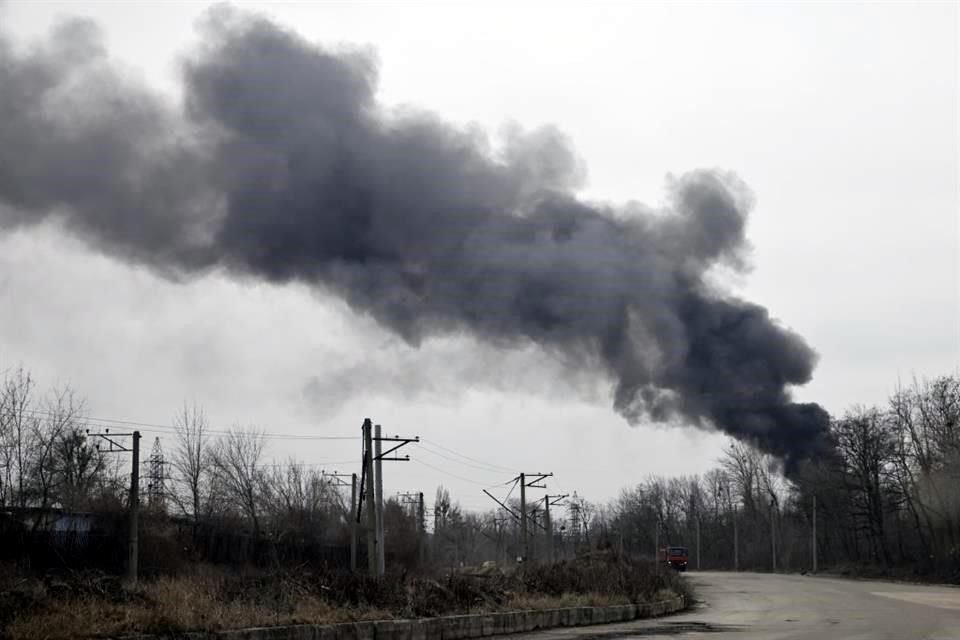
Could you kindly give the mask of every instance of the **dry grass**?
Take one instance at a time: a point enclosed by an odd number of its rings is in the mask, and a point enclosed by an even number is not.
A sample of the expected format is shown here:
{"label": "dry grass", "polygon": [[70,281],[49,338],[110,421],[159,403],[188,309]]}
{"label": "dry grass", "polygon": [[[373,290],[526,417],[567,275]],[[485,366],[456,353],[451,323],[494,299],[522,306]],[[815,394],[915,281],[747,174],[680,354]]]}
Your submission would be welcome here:
{"label": "dry grass", "polygon": [[57,587],[34,580],[27,590],[18,582],[16,598],[10,599],[12,584],[0,596],[7,597],[0,612],[0,624],[7,622],[0,636],[12,640],[50,640],[143,633],[174,634],[189,631],[213,631],[261,626],[333,623],[366,620],[423,617],[460,613],[618,605],[660,599],[683,591],[683,584],[671,576],[654,576],[647,567],[620,557],[595,556],[581,560],[480,578],[454,574],[436,578],[392,576],[382,580],[336,574],[284,573],[235,574],[201,567],[192,574],[145,581],[135,592],[104,584],[103,579],[74,576],[70,584]]}
{"label": "dry grass", "polygon": [[[100,598],[88,597],[55,602],[41,611],[15,619],[6,630],[6,636],[13,640],[57,640],[80,637],[109,636],[137,633],[169,633],[197,630],[213,631],[248,627],[299,624],[319,624],[396,618],[394,611],[372,608],[348,608],[333,605],[313,595],[304,594],[277,606],[246,600],[227,602],[221,600],[214,580],[197,577],[187,578],[162,578],[144,585],[140,592],[143,596],[127,602],[107,602]],[[488,612],[496,610],[531,610],[628,604],[628,597],[597,594],[571,594],[559,596],[517,594],[511,597],[501,606],[483,606],[472,609],[477,612]]]}
{"label": "dry grass", "polygon": [[81,637],[108,636],[137,633],[169,633],[197,630],[210,631],[248,627],[311,623],[316,624],[392,618],[391,611],[368,607],[360,608],[337,606],[313,594],[293,593],[278,597],[268,593],[261,598],[224,599],[221,584],[217,579],[205,576],[162,578],[146,583],[126,601],[113,601],[96,596],[88,596],[50,601],[40,610],[18,616],[6,628],[4,636],[14,640],[56,640]]}

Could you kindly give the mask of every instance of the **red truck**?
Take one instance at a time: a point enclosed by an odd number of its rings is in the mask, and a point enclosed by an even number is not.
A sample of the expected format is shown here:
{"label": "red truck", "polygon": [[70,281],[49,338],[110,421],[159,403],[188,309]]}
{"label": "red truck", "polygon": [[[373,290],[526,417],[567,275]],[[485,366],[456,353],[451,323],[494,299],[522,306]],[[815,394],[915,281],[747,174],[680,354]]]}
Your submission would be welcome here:
{"label": "red truck", "polygon": [[678,571],[686,571],[688,562],[688,548],[680,546],[669,546],[662,549],[662,553],[661,560],[667,563],[669,566]]}

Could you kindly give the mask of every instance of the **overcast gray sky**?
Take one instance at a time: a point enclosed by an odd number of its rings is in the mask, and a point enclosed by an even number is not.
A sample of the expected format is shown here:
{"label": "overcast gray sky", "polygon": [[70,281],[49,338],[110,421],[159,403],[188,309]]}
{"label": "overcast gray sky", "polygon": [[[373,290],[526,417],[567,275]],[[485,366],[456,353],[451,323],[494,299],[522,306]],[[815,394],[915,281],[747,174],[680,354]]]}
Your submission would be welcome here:
{"label": "overcast gray sky", "polygon": [[[463,3],[241,3],[326,46],[340,43],[375,48],[380,66],[379,100],[388,105],[416,104],[460,125],[474,124],[494,134],[513,121],[529,127],[552,123],[568,135],[588,172],[583,197],[660,205],[667,176],[702,167],[735,171],[750,187],[757,201],[748,226],[753,271],[724,284],[738,294],[767,307],[782,323],[802,335],[821,356],[813,381],[795,394],[837,413],[855,404],[882,403],[899,379],[956,372],[960,361],[960,280],[958,276],[960,97],[958,90],[958,11],[956,3],[529,4]],[[387,491],[425,490],[443,482],[468,507],[489,507],[479,488],[510,479],[510,471],[554,471],[553,488],[603,500],[649,475],[705,472],[719,455],[726,438],[690,428],[631,427],[610,408],[609,381],[560,374],[572,367],[532,347],[504,353],[464,335],[426,341],[418,350],[332,297],[296,285],[276,286],[214,274],[179,285],[101,255],[52,226],[0,231],[0,369],[24,363],[45,386],[68,381],[86,398],[91,415],[167,424],[184,399],[203,403],[216,427],[255,424],[275,434],[354,435],[367,415],[393,433],[420,435],[435,448],[409,449],[415,463],[394,464],[387,472]],[[68,14],[93,18],[104,29],[111,55],[128,73],[179,99],[178,58],[197,44],[195,25],[208,3],[8,2],[0,5],[1,28],[24,48]],[[269,454],[352,472],[359,452],[353,442],[271,440]],[[464,465],[440,445],[483,462]]]}

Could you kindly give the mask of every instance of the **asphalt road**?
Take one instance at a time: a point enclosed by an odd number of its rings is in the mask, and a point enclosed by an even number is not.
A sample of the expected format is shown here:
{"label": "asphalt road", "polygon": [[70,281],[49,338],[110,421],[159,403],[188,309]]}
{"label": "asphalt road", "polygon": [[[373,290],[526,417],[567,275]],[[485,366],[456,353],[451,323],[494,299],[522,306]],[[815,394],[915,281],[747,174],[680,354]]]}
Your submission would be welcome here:
{"label": "asphalt road", "polygon": [[808,640],[939,639],[960,639],[960,588],[827,578],[817,576],[692,572],[687,576],[696,586],[698,598],[702,602],[689,612],[660,619],[585,629],[566,629],[529,635],[540,640],[566,640],[594,638],[628,639],[667,638],[693,638],[741,640],[772,639]]}

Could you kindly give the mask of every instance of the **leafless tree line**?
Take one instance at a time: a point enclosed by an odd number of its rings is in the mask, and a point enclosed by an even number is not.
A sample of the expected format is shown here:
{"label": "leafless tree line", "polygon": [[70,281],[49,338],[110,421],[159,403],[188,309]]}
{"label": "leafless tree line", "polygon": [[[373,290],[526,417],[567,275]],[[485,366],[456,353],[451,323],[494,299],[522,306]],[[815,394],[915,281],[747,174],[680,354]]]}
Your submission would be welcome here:
{"label": "leafless tree line", "polygon": [[[960,569],[960,378],[954,375],[919,381],[898,389],[883,407],[854,407],[831,422],[836,454],[805,463],[785,478],[781,463],[741,443],[732,444],[717,468],[699,476],[669,479],[653,477],[625,491],[610,505],[597,505],[591,526],[598,541],[643,553],[653,553],[656,543],[686,545],[695,563],[698,528],[703,568],[733,568],[735,542],[740,569],[802,569],[811,567],[815,543],[821,567],[865,565],[955,576]],[[813,512],[816,503],[817,529],[814,539]]]}
{"label": "leafless tree line", "polygon": [[[793,570],[810,569],[815,546],[820,568],[876,568],[960,577],[960,377],[949,375],[900,387],[883,407],[853,407],[831,423],[836,453],[805,463],[785,477],[782,462],[741,443],[731,443],[716,468],[699,475],[669,478],[651,477],[625,490],[610,503],[591,503],[581,498],[568,501],[565,511],[554,515],[554,546],[563,554],[608,546],[652,557],[658,546],[681,545],[689,548],[691,565],[717,569]],[[445,492],[437,494],[435,527],[444,563],[452,564],[515,556],[520,547],[519,523],[503,510],[476,515],[461,511]],[[531,526],[534,545],[546,545],[543,528]],[[519,513],[516,499],[507,505]],[[814,507],[818,524],[814,532]]]}
{"label": "leafless tree line", "polygon": [[[694,477],[649,478],[604,505],[575,496],[552,512],[554,548],[558,557],[587,549],[614,546],[633,553],[652,554],[658,545],[685,545],[704,568],[733,568],[735,552],[740,569],[809,568],[815,543],[822,567],[856,564],[914,567],[919,573],[960,571],[960,377],[953,375],[900,387],[883,407],[854,407],[831,423],[837,453],[805,464],[785,478],[781,463],[742,443],[732,443],[715,469]],[[292,459],[279,463],[267,460],[265,432],[254,428],[212,429],[201,407],[184,405],[173,419],[174,436],[167,449],[166,501],[170,514],[193,524],[194,532],[205,526],[216,526],[271,540],[348,542],[352,515],[344,494],[322,471]],[[129,461],[103,453],[86,436],[83,401],[67,387],[40,394],[30,373],[20,368],[6,372],[0,382],[0,506],[99,510],[122,510],[127,498]],[[434,496],[431,521],[421,523],[414,507],[388,499],[385,511],[388,554],[413,560],[427,537],[432,561],[446,566],[516,558],[521,548],[517,499],[506,502],[514,514],[499,510],[482,513],[463,510],[443,486]],[[528,508],[534,557],[544,558],[549,543],[538,504],[532,500]],[[813,538],[814,500],[818,526]]]}
{"label": "leafless tree line", "polygon": [[[168,452],[165,491],[171,514],[193,521],[195,528],[212,523],[237,527],[255,537],[268,535],[274,538],[341,535],[350,510],[340,494],[322,472],[294,460],[274,464],[266,460],[264,431],[241,427],[214,434],[201,407],[185,405],[174,418],[173,449]],[[22,367],[4,373],[0,379],[0,508],[62,509],[66,511],[120,511],[127,505],[130,477],[129,456],[111,455],[86,433],[90,426],[84,415],[84,403],[68,386],[39,394],[35,378]],[[141,478],[147,477],[149,461],[143,454]]]}
{"label": "leafless tree line", "polygon": [[118,507],[122,498],[125,479],[116,464],[87,439],[82,419],[83,403],[69,387],[54,389],[43,395],[38,394],[34,378],[22,367],[5,374],[0,383],[0,506],[41,509],[59,507],[74,511],[95,509],[110,510]]}

